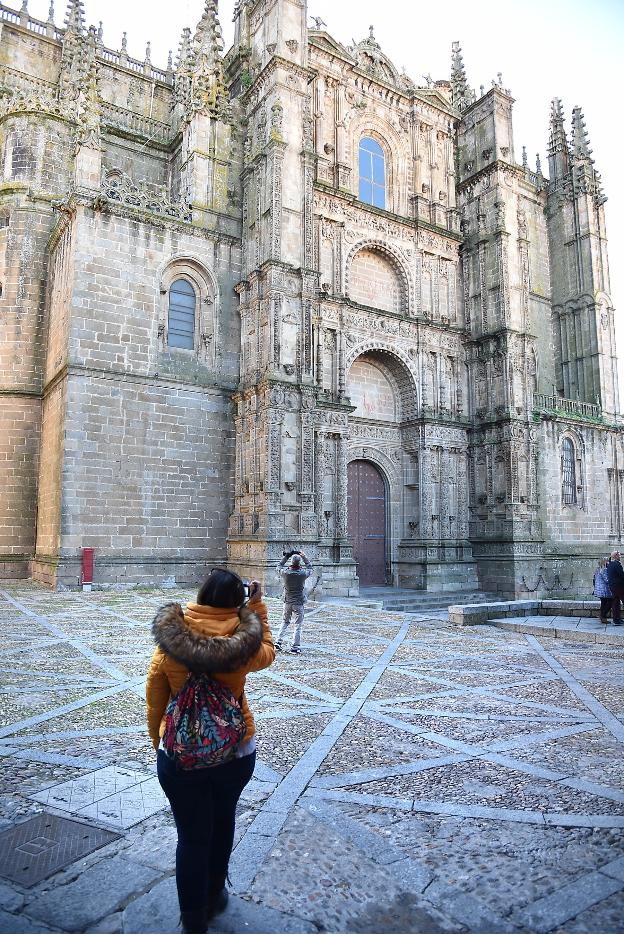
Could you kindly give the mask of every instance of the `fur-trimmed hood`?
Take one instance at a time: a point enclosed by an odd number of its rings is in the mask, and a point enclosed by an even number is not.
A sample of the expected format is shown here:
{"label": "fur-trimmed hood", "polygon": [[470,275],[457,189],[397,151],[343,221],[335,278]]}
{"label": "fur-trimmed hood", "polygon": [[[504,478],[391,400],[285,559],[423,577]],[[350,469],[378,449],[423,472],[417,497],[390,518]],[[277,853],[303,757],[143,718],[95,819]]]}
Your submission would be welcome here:
{"label": "fur-trimmed hood", "polygon": [[242,607],[239,611],[240,623],[232,635],[222,636],[210,636],[198,632],[186,622],[182,608],[178,603],[171,603],[164,606],[157,612],[152,625],[152,633],[155,641],[163,652],[193,672],[218,673],[232,673],[245,666],[258,651],[262,642],[263,632],[259,617],[247,607]]}

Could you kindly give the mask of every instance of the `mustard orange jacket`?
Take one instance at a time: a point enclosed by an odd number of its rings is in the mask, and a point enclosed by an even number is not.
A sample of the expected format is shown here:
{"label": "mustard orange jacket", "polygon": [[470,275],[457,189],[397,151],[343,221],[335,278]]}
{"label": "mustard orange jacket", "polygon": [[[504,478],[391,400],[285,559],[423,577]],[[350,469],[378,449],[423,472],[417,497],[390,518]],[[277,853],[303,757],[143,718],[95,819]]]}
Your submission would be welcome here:
{"label": "mustard orange jacket", "polygon": [[204,671],[229,687],[236,698],[243,696],[242,707],[247,727],[245,742],[255,734],[255,723],[244,692],[246,677],[248,673],[269,667],[275,659],[275,650],[267,619],[267,607],[261,600],[251,601],[241,611],[189,604],[185,614],[179,604],[168,604],[159,611],[151,628],[157,645],[149,667],[146,686],[147,726],[152,743],[156,749],[164,732],[166,708],[169,702],[181,689],[190,671]]}

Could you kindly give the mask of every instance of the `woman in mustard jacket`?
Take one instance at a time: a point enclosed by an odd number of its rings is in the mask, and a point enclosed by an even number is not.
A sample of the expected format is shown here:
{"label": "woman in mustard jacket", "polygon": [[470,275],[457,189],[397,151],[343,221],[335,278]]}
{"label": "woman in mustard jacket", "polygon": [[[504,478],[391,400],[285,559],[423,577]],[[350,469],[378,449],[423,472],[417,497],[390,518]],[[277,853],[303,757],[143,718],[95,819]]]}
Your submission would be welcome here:
{"label": "woman in mustard jacket", "polygon": [[[158,612],[151,629],[157,645],[148,672],[146,690],[148,731],[157,753],[158,778],[171,806],[178,833],[176,856],[176,878],[183,930],[189,934],[204,934],[211,916],[225,908],[228,898],[226,882],[234,835],[236,805],[244,788],[252,776],[256,759],[255,723],[244,692],[246,675],[270,666],[276,656],[259,582],[251,583],[249,603],[245,604],[245,584],[231,571],[214,569],[199,591],[196,604],[189,604],[185,614],[179,604],[169,604]],[[184,771],[165,753],[162,743],[167,705],[183,686],[191,669],[194,673],[205,672],[229,687],[236,698],[242,698],[242,708],[247,730],[233,760],[215,767]]]}

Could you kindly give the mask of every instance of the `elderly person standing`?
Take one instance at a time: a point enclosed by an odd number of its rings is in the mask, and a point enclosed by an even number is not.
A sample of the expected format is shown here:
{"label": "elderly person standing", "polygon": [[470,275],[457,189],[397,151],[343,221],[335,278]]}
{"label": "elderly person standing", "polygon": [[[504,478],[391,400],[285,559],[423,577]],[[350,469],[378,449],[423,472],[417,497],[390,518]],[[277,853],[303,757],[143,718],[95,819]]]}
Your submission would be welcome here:
{"label": "elderly person standing", "polygon": [[613,601],[612,606],[612,617],[614,625],[622,625],[621,610],[621,602],[624,597],[624,571],[620,559],[620,552],[616,551],[611,554],[609,562],[606,569],[608,584],[611,591]]}
{"label": "elderly person standing", "polygon": [[594,576],[594,595],[600,599],[600,622],[607,623],[607,616],[612,607],[613,599],[610,587],[608,582],[607,567],[610,558],[605,558],[600,560],[599,565]]}

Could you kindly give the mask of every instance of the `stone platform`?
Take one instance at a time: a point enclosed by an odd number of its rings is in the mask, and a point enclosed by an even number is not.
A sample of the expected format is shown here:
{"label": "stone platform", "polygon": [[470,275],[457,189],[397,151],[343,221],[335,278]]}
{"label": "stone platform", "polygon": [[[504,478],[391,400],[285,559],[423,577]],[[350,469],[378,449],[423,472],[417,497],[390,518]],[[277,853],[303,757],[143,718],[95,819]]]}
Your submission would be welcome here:
{"label": "stone platform", "polygon": [[[301,656],[283,653],[270,669],[248,678],[248,694],[258,722],[258,766],[240,802],[231,872],[234,889],[230,907],[212,929],[225,934],[248,930],[258,934],[443,934],[530,934],[616,934],[624,931],[624,644],[579,643],[573,628],[526,633],[486,623],[478,627],[453,627],[437,613],[413,615],[373,608],[330,605],[311,608],[306,615]],[[0,931],[10,934],[178,934],[174,866],[175,828],[154,777],[154,755],[144,729],[144,678],[151,651],[150,622],[161,603],[192,599],[192,592],[52,593],[33,585],[7,585],[0,596],[3,638],[0,650],[0,832],[42,813],[112,832],[115,838],[32,885],[0,880]],[[269,600],[272,623],[279,619],[280,604]],[[538,625],[505,617],[501,626]],[[578,625],[596,625],[586,616]]]}

